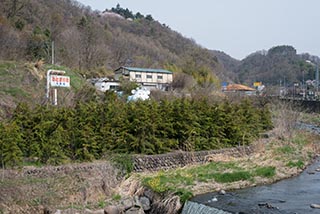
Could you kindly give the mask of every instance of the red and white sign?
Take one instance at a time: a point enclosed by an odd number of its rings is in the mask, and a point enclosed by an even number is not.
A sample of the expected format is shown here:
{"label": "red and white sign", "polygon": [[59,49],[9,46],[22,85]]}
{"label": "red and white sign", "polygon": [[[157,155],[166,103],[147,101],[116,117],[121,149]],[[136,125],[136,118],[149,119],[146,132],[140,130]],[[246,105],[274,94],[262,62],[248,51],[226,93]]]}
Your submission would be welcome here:
{"label": "red and white sign", "polygon": [[70,87],[70,78],[69,76],[55,75],[51,75],[50,78],[50,85],[53,87]]}

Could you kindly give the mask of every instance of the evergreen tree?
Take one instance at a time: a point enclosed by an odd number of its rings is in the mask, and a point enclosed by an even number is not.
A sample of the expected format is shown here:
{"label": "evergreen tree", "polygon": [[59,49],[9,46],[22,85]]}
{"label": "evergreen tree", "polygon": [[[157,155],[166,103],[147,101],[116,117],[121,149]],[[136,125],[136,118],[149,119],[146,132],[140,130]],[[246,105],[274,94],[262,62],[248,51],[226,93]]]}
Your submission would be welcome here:
{"label": "evergreen tree", "polygon": [[67,145],[66,137],[65,139],[66,134],[61,125],[58,125],[54,132],[53,132],[48,140],[47,144],[44,145],[42,162],[54,165],[65,163],[68,159],[65,153],[67,148],[66,143]]}
{"label": "evergreen tree", "polygon": [[20,165],[22,164],[23,156],[23,154],[18,145],[21,144],[22,140],[22,136],[21,135],[20,130],[16,123],[15,124],[14,122],[7,125],[0,124],[0,146],[1,150],[0,159],[2,167],[10,167]]}

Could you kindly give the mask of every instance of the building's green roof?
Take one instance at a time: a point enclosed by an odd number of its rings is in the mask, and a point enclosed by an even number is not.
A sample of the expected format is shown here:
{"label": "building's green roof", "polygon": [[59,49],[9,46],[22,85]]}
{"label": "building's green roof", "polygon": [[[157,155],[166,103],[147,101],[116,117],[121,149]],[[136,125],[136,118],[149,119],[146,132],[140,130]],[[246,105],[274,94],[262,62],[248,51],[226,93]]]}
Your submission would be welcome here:
{"label": "building's green roof", "polygon": [[158,69],[144,68],[128,67],[121,67],[118,69],[116,70],[120,70],[121,68],[125,69],[129,71],[142,72],[157,73],[161,73],[172,74],[173,72],[166,70],[162,69]]}

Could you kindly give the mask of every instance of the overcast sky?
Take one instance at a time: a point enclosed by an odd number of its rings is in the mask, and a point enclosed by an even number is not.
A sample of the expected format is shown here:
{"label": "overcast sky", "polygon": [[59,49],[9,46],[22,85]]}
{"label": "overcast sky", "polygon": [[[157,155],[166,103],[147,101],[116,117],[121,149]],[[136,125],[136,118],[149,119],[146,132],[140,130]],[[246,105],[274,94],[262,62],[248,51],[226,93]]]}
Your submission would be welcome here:
{"label": "overcast sky", "polygon": [[259,50],[267,50],[273,46],[282,45],[291,45],[295,47],[299,53],[307,53],[320,56],[320,0],[78,0],[82,3],[89,6],[94,10],[102,11],[114,7],[119,3],[121,7],[130,9],[133,13],[139,12],[145,15],[151,14],[154,19],[187,37],[194,39],[197,43],[206,48],[216,50],[221,50],[235,58],[242,59],[248,55]]}

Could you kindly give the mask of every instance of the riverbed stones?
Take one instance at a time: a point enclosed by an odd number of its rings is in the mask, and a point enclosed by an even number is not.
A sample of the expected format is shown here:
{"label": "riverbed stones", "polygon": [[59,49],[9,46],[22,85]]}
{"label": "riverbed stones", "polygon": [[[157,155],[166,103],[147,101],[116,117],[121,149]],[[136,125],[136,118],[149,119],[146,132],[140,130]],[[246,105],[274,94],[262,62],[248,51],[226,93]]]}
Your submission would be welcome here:
{"label": "riverbed stones", "polygon": [[311,204],[310,207],[316,209],[320,209],[320,204]]}
{"label": "riverbed stones", "polygon": [[219,193],[221,195],[225,195],[226,193],[226,191],[224,190],[220,190]]}
{"label": "riverbed stones", "polygon": [[215,197],[211,198],[213,199],[208,200],[208,203],[217,202],[219,200]]}

